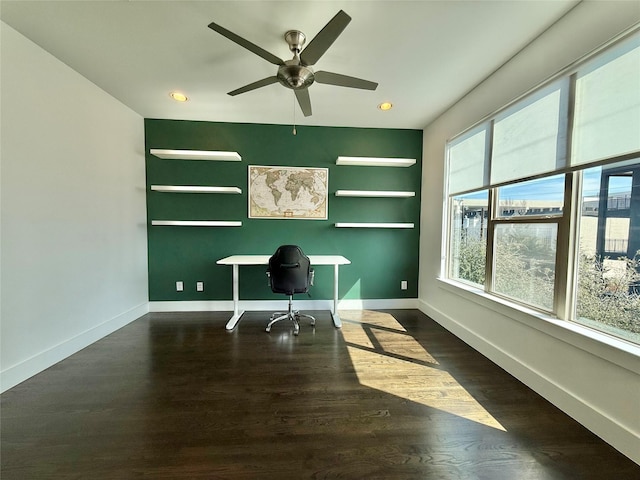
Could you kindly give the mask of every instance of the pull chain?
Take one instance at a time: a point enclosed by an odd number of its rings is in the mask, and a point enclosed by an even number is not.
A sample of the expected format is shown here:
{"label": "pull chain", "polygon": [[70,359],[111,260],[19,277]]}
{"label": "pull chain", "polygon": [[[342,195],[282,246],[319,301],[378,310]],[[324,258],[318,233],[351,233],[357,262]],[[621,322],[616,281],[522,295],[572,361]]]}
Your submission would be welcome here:
{"label": "pull chain", "polygon": [[294,98],[293,107],[293,130],[292,132],[294,136],[297,135],[295,118],[296,104],[296,100],[295,93],[294,91],[294,95],[293,100]]}

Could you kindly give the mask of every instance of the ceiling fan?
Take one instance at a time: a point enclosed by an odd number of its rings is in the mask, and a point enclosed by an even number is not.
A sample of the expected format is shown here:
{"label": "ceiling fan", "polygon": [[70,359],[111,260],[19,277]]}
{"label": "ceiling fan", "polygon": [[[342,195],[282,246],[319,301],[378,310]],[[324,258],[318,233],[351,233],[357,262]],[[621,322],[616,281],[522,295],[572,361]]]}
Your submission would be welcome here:
{"label": "ceiling fan", "polygon": [[345,87],[369,90],[375,90],[379,84],[367,80],[326,71],[315,71],[310,67],[315,64],[328,49],[347,26],[351,19],[344,11],[340,10],[310,42],[305,49],[306,36],[298,30],[290,30],[285,33],[284,38],[293,54],[293,59],[285,61],[247,40],[213,22],[208,25],[208,27],[273,64],[278,66],[277,74],[249,84],[227,93],[233,96],[263,87],[278,82],[288,88],[293,89],[300,108],[305,116],[310,116],[312,111],[308,88],[315,82]]}

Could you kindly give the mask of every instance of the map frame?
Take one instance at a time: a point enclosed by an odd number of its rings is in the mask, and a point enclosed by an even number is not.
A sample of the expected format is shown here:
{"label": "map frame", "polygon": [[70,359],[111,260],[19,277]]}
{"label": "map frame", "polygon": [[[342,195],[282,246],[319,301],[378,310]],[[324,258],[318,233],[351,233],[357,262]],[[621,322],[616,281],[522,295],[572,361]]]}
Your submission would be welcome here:
{"label": "map frame", "polygon": [[[306,220],[328,220],[329,189],[329,169],[320,167],[275,166],[253,165],[248,165],[248,218],[253,219],[283,219]],[[315,209],[297,209],[295,212],[290,209],[285,210],[277,209],[271,210],[259,205],[256,200],[257,194],[253,185],[255,179],[263,175],[270,170],[280,170],[285,171],[287,176],[294,174],[310,174],[314,177],[318,176],[323,179],[322,190],[317,192],[324,198]]]}

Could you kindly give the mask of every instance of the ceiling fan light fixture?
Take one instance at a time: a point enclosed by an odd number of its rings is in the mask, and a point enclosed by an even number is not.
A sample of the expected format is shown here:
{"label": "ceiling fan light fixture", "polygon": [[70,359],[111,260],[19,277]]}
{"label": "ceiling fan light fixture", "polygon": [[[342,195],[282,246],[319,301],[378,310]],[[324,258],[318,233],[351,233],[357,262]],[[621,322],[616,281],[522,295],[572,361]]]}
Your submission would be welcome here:
{"label": "ceiling fan light fixture", "polygon": [[169,94],[171,98],[172,98],[176,101],[181,102],[185,102],[189,100],[187,96],[182,93],[173,91]]}
{"label": "ceiling fan light fixture", "polygon": [[384,102],[378,105],[378,109],[382,110],[383,111],[387,111],[391,109],[392,109],[393,105],[391,102]]}

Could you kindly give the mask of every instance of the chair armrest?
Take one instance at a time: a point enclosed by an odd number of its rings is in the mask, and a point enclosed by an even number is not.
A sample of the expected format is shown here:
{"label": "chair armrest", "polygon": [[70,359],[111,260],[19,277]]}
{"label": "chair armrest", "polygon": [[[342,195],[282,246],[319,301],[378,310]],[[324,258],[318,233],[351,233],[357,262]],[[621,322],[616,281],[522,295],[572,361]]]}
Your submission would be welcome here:
{"label": "chair armrest", "polygon": [[309,283],[312,287],[314,284],[315,271],[312,268],[309,273]]}

